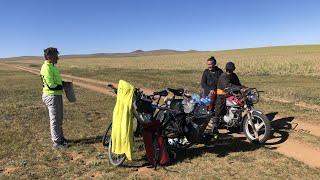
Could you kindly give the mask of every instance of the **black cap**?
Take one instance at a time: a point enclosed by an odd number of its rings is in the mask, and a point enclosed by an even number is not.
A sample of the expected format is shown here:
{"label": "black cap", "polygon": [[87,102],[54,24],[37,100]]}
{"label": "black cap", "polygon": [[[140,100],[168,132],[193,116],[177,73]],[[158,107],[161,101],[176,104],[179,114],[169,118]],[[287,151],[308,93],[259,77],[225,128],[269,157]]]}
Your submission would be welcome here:
{"label": "black cap", "polygon": [[57,48],[51,47],[44,49],[44,55],[50,55],[55,54],[59,54],[59,50],[58,52]]}

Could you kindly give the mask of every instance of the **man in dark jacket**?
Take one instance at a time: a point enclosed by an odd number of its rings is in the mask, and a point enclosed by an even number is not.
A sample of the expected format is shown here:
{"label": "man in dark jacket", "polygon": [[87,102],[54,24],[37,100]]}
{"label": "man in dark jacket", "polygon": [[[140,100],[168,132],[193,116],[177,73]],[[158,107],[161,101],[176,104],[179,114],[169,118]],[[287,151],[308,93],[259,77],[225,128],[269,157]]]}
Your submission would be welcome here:
{"label": "man in dark jacket", "polygon": [[214,134],[218,134],[219,132],[218,133],[219,118],[225,114],[226,100],[226,94],[224,90],[227,88],[233,87],[237,87],[241,88],[242,86],[238,77],[234,72],[235,68],[235,64],[232,62],[228,62],[226,65],[226,72],[222,74],[219,78],[217,85],[217,96],[215,104],[215,115],[212,120],[210,120],[209,126],[210,124],[213,126],[212,129]]}
{"label": "man in dark jacket", "polygon": [[[207,61],[208,68],[204,70],[201,81],[201,86],[203,89],[203,96],[210,96],[212,102],[211,103],[209,106],[208,110],[213,110],[216,98],[216,93],[218,80],[220,76],[223,72],[220,68],[216,66],[216,60],[212,55]],[[213,123],[214,122],[210,121],[205,130],[206,135],[207,134],[211,134],[212,130]]]}
{"label": "man in dark jacket", "polygon": [[211,95],[215,95],[216,90],[219,77],[223,72],[220,68],[216,66],[216,60],[212,55],[207,61],[208,68],[204,70],[201,81],[201,86],[203,89],[203,95],[206,96]]}

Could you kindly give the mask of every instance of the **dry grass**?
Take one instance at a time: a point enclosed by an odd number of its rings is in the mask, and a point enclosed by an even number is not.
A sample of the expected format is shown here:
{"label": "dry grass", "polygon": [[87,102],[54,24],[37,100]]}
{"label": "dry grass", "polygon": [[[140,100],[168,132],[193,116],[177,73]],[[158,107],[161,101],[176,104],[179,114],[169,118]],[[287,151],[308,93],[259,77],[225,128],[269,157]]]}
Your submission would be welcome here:
{"label": "dry grass", "polygon": [[[210,52],[197,52],[182,54],[160,55],[150,56],[103,58],[83,58],[62,60],[60,65],[68,69],[72,68],[79,69],[96,70],[109,68],[124,69],[150,69],[173,70],[203,70],[205,67],[206,59],[213,55],[218,59],[218,63],[222,68],[226,62],[230,60],[234,61],[237,67],[237,71],[242,74],[261,75],[291,75],[320,76],[320,45],[314,45],[312,46],[291,46],[237,50]],[[19,63],[32,64],[39,64],[42,62],[31,60],[24,60]]]}
{"label": "dry grass", "polygon": [[[78,102],[74,104],[65,102],[65,117],[64,126],[66,137],[75,142],[67,151],[56,151],[51,148],[48,117],[45,107],[41,101],[41,82],[39,77],[19,71],[5,67],[0,67],[0,83],[4,85],[0,89],[0,136],[3,137],[0,142],[0,179],[15,178],[75,178],[86,179],[90,178],[117,179],[123,178],[134,179],[146,177],[135,167],[144,163],[143,152],[139,146],[136,147],[134,162],[126,163],[129,167],[125,168],[115,168],[109,165],[105,151],[101,145],[100,141],[104,128],[111,119],[111,115],[115,99],[76,87]],[[244,83],[266,91],[264,96],[280,98],[292,101],[297,100],[320,105],[319,94],[320,82],[318,77],[319,69],[320,46],[304,46],[302,47],[284,47],[228,51],[208,53],[196,53],[173,55],[116,58],[75,59],[62,60],[59,66],[62,72],[114,82],[120,79],[128,80],[137,86],[158,89],[170,86],[175,87],[187,87],[194,91],[199,91],[199,81],[202,71],[205,67],[205,59],[214,54],[221,65],[229,59],[234,59],[238,66],[237,70]],[[265,179],[320,179],[320,170],[311,168],[302,163],[269,150],[240,140],[227,137],[213,147],[196,147],[188,151],[189,160],[181,155],[181,161],[169,167],[173,172],[168,172],[163,169],[157,172],[148,172],[150,178],[159,179],[165,177],[169,179],[242,179],[254,178]],[[277,112],[283,116],[303,118],[318,122],[318,112],[297,107],[292,103],[279,103],[268,101],[262,101],[258,106],[268,112]],[[294,132],[292,138],[318,146],[319,138],[300,132]],[[13,61],[9,63],[20,63],[37,69],[42,62],[31,60],[25,61]],[[281,72],[274,71],[274,68],[281,70]]]}
{"label": "dry grass", "polygon": [[[120,79],[126,79],[138,86],[159,89],[170,86],[181,87],[186,87],[196,92],[199,92],[201,74],[206,65],[206,60],[209,56],[213,55],[217,57],[219,66],[223,67],[228,60],[233,60],[236,64],[237,68],[237,72],[242,80],[247,84],[261,89],[266,91],[266,97],[271,98],[283,99],[292,102],[301,102],[311,104],[320,105],[319,92],[320,54],[320,45],[315,45],[311,46],[299,46],[277,47],[236,50],[213,52],[196,52],[192,53],[163,55],[132,57],[96,58],[65,59],[60,61],[59,66],[62,72],[80,76],[89,77],[102,80],[116,82]],[[12,61],[9,63],[21,63],[26,66],[39,68],[42,62],[38,60],[25,60],[21,61]],[[148,81],[144,80],[148,77]]]}

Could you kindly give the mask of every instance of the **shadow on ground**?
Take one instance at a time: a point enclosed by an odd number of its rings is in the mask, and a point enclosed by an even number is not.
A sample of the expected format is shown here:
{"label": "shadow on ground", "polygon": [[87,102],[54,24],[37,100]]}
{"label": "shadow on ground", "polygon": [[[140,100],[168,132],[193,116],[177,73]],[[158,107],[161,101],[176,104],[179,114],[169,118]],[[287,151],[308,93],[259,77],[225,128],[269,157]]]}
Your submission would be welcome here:
{"label": "shadow on ground", "polygon": [[[178,158],[178,162],[186,159],[190,160],[199,156],[205,153],[212,153],[217,154],[217,157],[224,157],[228,155],[233,152],[244,152],[253,151],[262,147],[273,145],[280,144],[284,142],[289,138],[289,134],[288,130],[293,129],[293,124],[294,117],[287,117],[278,119],[274,119],[278,112],[271,112],[266,115],[270,121],[272,129],[270,139],[268,142],[263,145],[256,144],[248,142],[245,137],[236,137],[227,133],[225,134],[221,134],[221,139],[213,144],[214,145],[208,146],[194,147],[186,150],[186,152],[179,154],[183,154]],[[270,149],[274,149],[277,147],[266,147]]]}
{"label": "shadow on ground", "polygon": [[[217,157],[224,157],[228,155],[233,152],[245,152],[254,151],[266,145],[273,145],[280,144],[284,142],[289,138],[289,134],[288,130],[291,130],[293,127],[293,123],[294,117],[287,117],[278,119],[274,119],[278,112],[272,112],[267,114],[266,115],[271,123],[272,130],[270,140],[263,145],[256,144],[246,141],[246,137],[242,136],[235,136],[229,133],[221,134],[219,140],[210,144],[205,146],[203,145],[198,146],[194,146],[188,149],[181,151],[177,153],[177,160],[173,164],[184,161],[189,161],[200,156],[205,153],[209,153],[216,154]],[[145,156],[131,162],[127,162],[121,166],[123,167],[128,168],[138,168],[148,166],[147,160]],[[93,144],[101,142],[102,136],[97,136],[95,137],[87,138],[83,139],[71,140],[69,141],[73,144]],[[139,147],[137,151],[144,151],[144,148]],[[266,148],[273,149],[277,147],[268,147]],[[142,140],[138,138],[141,142],[142,144]]]}
{"label": "shadow on ground", "polygon": [[288,130],[289,130],[293,129],[293,125],[292,121],[294,120],[294,117],[284,117],[286,118],[275,119],[275,116],[279,113],[277,112],[272,112],[265,115],[270,119],[272,130],[271,134],[270,139],[265,145],[275,145],[280,144],[284,142],[289,138],[289,134]]}
{"label": "shadow on ground", "polygon": [[187,160],[191,161],[190,160],[198,157],[205,153],[209,153],[216,154],[217,157],[224,157],[229,155],[230,153],[235,152],[244,152],[253,151],[262,147],[261,145],[255,144],[245,141],[247,139],[244,137],[235,137],[227,133],[225,134],[221,134],[218,140],[210,145],[203,146],[197,147],[192,147],[188,149],[183,153],[180,153],[180,157],[179,155],[177,159],[178,161],[179,162]]}
{"label": "shadow on ground", "polygon": [[95,136],[97,137],[92,137],[80,139],[71,139],[67,141],[72,145],[75,144],[92,144],[101,143],[103,136]]}

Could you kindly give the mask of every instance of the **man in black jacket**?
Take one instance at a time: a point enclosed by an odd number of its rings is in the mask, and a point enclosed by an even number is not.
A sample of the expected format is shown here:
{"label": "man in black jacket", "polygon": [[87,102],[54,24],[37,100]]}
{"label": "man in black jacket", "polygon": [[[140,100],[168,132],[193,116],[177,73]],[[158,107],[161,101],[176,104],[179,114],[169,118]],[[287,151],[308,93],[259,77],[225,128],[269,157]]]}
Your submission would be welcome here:
{"label": "man in black jacket", "polygon": [[219,78],[217,85],[217,98],[215,104],[215,114],[212,120],[210,120],[212,125],[213,125],[212,129],[214,134],[218,134],[219,132],[218,133],[219,118],[225,114],[226,100],[226,94],[224,90],[227,88],[234,87],[238,87],[240,88],[244,86],[242,86],[238,77],[234,72],[235,68],[235,64],[232,62],[228,62],[226,65],[226,72],[222,74]]}
{"label": "man in black jacket", "polygon": [[[220,68],[216,66],[216,60],[212,55],[207,61],[208,68],[204,70],[201,81],[201,86],[203,89],[203,96],[210,96],[212,102],[211,103],[209,106],[208,110],[213,110],[216,98],[216,92],[217,88],[218,80],[220,76],[223,72]],[[207,134],[211,134],[213,126],[213,122],[211,120],[206,127],[205,132]]]}
{"label": "man in black jacket", "polygon": [[206,96],[211,95],[209,96],[215,95],[215,90],[216,92],[218,80],[220,76],[223,72],[220,68],[216,66],[216,60],[212,55],[207,61],[208,68],[204,70],[201,81],[201,86],[203,89],[203,95]]}

